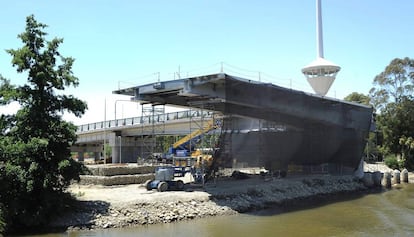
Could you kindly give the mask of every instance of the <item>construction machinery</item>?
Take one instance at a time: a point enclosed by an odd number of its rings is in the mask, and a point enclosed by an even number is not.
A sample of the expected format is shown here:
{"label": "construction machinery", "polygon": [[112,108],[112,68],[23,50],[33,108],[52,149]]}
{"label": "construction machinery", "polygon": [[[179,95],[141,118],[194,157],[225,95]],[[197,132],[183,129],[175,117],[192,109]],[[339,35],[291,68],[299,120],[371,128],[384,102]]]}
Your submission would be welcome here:
{"label": "construction machinery", "polygon": [[195,156],[199,153],[196,153],[195,144],[197,144],[205,134],[217,128],[220,124],[218,120],[217,121],[213,119],[207,122],[203,127],[194,131],[182,138],[176,142],[170,147],[168,151],[168,155],[171,157],[197,157]]}
{"label": "construction machinery", "polygon": [[204,126],[192,132],[179,140],[172,145],[165,156],[167,160],[171,161],[175,166],[193,166],[197,167],[201,166],[202,162],[207,163],[211,163],[212,159],[212,153],[213,148],[196,149],[196,144],[198,144],[201,140],[204,135],[220,126],[220,120],[216,120],[212,119],[207,122]]}
{"label": "construction machinery", "polygon": [[167,166],[157,167],[155,173],[155,180],[148,180],[145,184],[146,190],[151,190],[156,189],[160,192],[171,190],[183,190],[184,186],[184,182],[178,177],[183,177],[188,173],[190,173],[196,183],[202,182],[204,167],[212,163],[212,149],[195,149],[195,144],[201,141],[202,136],[211,131],[217,128],[220,124],[219,120],[210,120],[202,127],[192,132],[176,142],[170,147],[166,157],[168,159],[172,162],[173,166]]}
{"label": "construction machinery", "polygon": [[189,172],[191,171],[183,169],[184,167],[177,169],[177,167],[169,166],[165,166],[167,167],[157,167],[155,171],[155,179],[153,180],[147,180],[144,184],[147,190],[157,189],[157,191],[162,192],[169,190],[183,190],[184,188],[184,182],[181,180],[175,180],[175,177],[184,177],[185,173]]}

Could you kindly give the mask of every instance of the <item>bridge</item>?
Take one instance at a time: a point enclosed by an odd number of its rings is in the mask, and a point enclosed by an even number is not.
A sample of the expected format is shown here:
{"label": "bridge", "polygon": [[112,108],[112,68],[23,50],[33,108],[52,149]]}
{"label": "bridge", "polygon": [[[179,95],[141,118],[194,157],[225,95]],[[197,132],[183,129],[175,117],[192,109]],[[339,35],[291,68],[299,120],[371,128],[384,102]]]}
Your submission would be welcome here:
{"label": "bridge", "polygon": [[136,157],[150,154],[149,150],[155,146],[155,136],[165,134],[178,134],[182,135],[190,133],[195,123],[199,126],[210,116],[215,117],[218,113],[222,120],[219,142],[219,151],[216,155],[214,165],[222,167],[264,167],[270,170],[287,170],[288,165],[295,165],[307,170],[320,165],[327,173],[348,173],[357,168],[362,157],[372,118],[372,108],[367,106],[285,88],[270,84],[237,77],[222,73],[159,82],[118,90],[112,93],[130,96],[132,100],[151,106],[153,110],[158,106],[171,105],[192,108],[188,111],[163,114],[153,113],[149,116],[108,121],[83,125],[78,127],[78,142],[72,147],[72,151],[94,151],[96,155],[103,150],[103,144],[108,143],[112,148],[113,163],[135,161]]}
{"label": "bridge", "polygon": [[132,100],[155,105],[173,105],[219,112],[224,116],[219,142],[220,148],[214,164],[223,167],[257,166],[264,167],[270,170],[287,170],[288,165],[297,165],[306,168],[323,165],[328,173],[342,173],[351,172],[359,166],[372,120],[372,108],[367,106],[285,88],[268,83],[237,77],[223,73],[214,74],[153,83],[118,90],[113,93],[130,96]]}
{"label": "bridge", "polygon": [[155,136],[166,135],[186,135],[199,128],[203,127],[204,124],[218,116],[214,111],[198,110],[189,110],[167,113],[153,113],[149,115],[91,123],[78,126],[76,133],[78,137],[77,142],[71,148],[71,152],[78,152],[78,160],[83,161],[83,156],[85,152],[94,152],[96,160],[103,159],[104,144],[108,144],[112,149],[112,163],[119,163],[136,162],[138,157],[145,158],[152,155],[155,145]]}

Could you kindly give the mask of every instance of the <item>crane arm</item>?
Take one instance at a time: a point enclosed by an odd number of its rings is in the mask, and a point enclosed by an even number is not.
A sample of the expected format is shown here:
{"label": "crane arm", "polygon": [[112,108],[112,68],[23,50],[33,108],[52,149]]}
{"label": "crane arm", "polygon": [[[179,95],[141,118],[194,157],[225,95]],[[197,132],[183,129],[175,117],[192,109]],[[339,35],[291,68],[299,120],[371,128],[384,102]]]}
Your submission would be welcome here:
{"label": "crane arm", "polygon": [[209,120],[204,127],[197,130],[187,135],[178,141],[173,144],[173,148],[175,149],[184,144],[192,139],[210,131],[214,129],[217,126],[214,126],[214,120]]}

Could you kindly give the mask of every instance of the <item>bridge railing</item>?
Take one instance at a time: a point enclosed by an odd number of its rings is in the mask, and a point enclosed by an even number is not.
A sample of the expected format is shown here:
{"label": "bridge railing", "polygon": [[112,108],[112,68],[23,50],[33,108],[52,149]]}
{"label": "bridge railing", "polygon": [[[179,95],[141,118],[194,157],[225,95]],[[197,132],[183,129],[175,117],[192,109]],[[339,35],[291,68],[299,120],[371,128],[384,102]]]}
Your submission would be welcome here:
{"label": "bridge railing", "polygon": [[198,118],[204,117],[211,118],[214,113],[210,111],[192,110],[188,110],[184,111],[181,111],[162,114],[158,114],[128,118],[113,120],[103,121],[81,125],[76,128],[78,133],[82,132],[86,132],[108,128],[114,128],[118,127],[139,125],[157,124],[173,120],[185,119],[193,117]]}

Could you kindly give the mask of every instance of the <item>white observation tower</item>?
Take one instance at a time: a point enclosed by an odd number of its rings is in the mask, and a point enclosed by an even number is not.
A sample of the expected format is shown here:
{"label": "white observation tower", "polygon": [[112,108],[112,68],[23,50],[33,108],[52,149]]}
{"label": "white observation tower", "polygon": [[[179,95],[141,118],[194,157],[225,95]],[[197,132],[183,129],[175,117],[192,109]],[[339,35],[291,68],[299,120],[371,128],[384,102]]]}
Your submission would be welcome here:
{"label": "white observation tower", "polygon": [[316,17],[317,39],[317,59],[306,66],[302,70],[302,72],[306,77],[309,83],[317,95],[325,96],[327,93],[336,77],[337,73],[339,72],[340,68],[339,66],[325,59],[324,60],[323,47],[322,27],[321,4],[321,0],[316,0]]}

